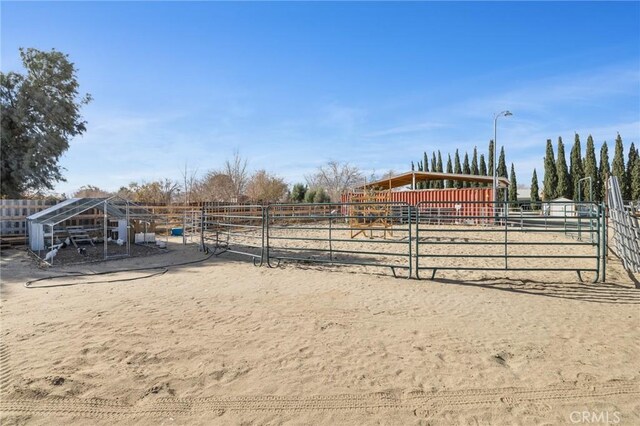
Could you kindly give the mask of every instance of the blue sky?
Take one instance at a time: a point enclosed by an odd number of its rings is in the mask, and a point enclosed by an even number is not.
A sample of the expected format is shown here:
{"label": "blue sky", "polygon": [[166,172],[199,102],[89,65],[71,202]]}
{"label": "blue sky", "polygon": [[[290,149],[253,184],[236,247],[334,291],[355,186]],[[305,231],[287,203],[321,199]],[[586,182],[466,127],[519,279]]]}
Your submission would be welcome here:
{"label": "blue sky", "polygon": [[17,47],[55,48],[68,54],[79,70],[81,89],[92,94],[95,100],[83,110],[89,128],[84,136],[74,139],[62,161],[68,181],[57,185],[56,191],[69,193],[87,183],[111,190],[134,181],[148,181],[164,177],[179,179],[185,162],[201,174],[218,167],[238,149],[253,170],[265,168],[294,184],[330,158],[350,162],[367,172],[405,171],[426,151],[471,151],[476,145],[483,153],[493,135],[493,114],[509,108],[515,116],[499,120],[498,143],[506,145],[507,161],[515,163],[519,182],[528,184],[534,167],[541,171],[546,138],[572,143],[576,131],[584,143],[591,132],[598,148],[604,140],[611,143],[619,131],[626,145],[640,142],[640,3],[462,2],[409,3],[212,3],[132,2],[13,3],[1,3],[1,71],[21,70]]}

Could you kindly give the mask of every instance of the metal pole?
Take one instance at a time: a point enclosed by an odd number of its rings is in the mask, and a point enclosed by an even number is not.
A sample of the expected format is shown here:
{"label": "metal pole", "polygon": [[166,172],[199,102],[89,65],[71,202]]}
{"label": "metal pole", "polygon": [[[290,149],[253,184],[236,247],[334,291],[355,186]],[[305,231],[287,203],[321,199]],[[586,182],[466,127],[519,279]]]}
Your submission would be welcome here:
{"label": "metal pole", "polygon": [[104,203],[103,220],[103,229],[104,233],[103,238],[104,252],[103,256],[106,261],[107,257],[107,241],[108,225],[107,206],[107,202],[105,199]]}
{"label": "metal pole", "polygon": [[606,269],[608,250],[608,237],[607,232],[608,234],[607,221],[607,207],[605,203],[602,203],[602,236],[603,240],[602,245],[603,258],[602,260],[603,264],[602,269],[602,282],[606,282]]}
{"label": "metal pole", "polygon": [[496,206],[497,208],[497,203],[498,199],[497,194],[497,166],[496,162],[497,142],[497,120],[500,115],[501,114],[497,114],[494,118],[494,128],[493,151],[493,172],[492,170],[493,178],[493,192],[494,210]]}
{"label": "metal pole", "polygon": [[200,229],[200,233],[201,251],[205,251],[204,229],[205,223],[205,209],[204,202],[201,211]]}
{"label": "metal pole", "polygon": [[[55,245],[54,244],[54,225],[51,225],[51,246]],[[55,256],[52,256],[51,261],[51,265],[53,265],[54,259]]]}
{"label": "metal pole", "polygon": [[130,217],[129,202],[127,199],[126,204],[126,226],[127,224],[126,230],[127,236],[126,234],[127,242],[127,256],[130,256]]}

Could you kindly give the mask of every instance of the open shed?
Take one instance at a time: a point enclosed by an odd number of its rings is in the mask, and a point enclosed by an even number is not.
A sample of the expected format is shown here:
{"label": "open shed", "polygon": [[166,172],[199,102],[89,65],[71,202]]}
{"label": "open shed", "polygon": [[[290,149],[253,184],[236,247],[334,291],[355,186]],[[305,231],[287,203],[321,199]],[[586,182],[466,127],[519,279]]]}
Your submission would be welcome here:
{"label": "open shed", "polygon": [[27,226],[30,251],[40,254],[43,250],[47,250],[65,240],[78,249],[80,245],[89,245],[93,246],[97,243],[104,243],[104,258],[109,258],[107,244],[109,240],[119,241],[121,246],[126,245],[126,256],[130,253],[131,236],[130,232],[132,221],[137,220],[150,222],[159,219],[147,210],[119,196],[115,196],[107,198],[76,198],[68,199],[46,209],[27,217]]}
{"label": "open shed", "polygon": [[[404,173],[364,184],[356,189],[359,190],[365,189],[386,190],[408,186],[412,188],[416,188],[418,182],[423,182],[435,180],[440,181],[446,180],[489,184],[493,183],[493,176],[472,175],[455,173],[429,172],[417,171],[410,171]],[[509,185],[509,180],[503,177],[497,177],[498,188],[506,189]]]}

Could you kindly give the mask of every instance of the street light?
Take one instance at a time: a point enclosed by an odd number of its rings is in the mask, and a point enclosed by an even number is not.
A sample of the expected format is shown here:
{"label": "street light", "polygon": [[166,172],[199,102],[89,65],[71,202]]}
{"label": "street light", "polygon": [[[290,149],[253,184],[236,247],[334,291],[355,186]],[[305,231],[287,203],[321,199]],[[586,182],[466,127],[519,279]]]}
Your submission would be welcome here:
{"label": "street light", "polygon": [[506,110],[495,115],[494,120],[494,138],[493,161],[493,180],[494,210],[497,206],[498,199],[497,194],[498,187],[497,180],[497,163],[496,159],[497,147],[497,121],[500,116],[504,116],[507,117],[513,115],[510,111]]}

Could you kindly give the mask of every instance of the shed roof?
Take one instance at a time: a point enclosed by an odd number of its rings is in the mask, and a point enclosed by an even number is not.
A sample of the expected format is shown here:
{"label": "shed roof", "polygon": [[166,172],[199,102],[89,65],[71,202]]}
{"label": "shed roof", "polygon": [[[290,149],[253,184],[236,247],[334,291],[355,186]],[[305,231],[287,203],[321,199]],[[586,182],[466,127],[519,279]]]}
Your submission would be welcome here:
{"label": "shed roof", "polygon": [[[472,182],[483,183],[493,183],[493,176],[485,176],[462,174],[435,172],[410,171],[401,174],[372,182],[366,184],[358,187],[357,189],[373,188],[384,189],[390,189],[409,185],[415,182],[434,180],[448,180]],[[498,187],[505,188],[509,186],[509,180],[503,177],[498,177]]]}
{"label": "shed roof", "polygon": [[127,218],[127,204],[129,208],[128,217],[133,219],[140,218],[153,218],[155,215],[143,208],[119,196],[114,196],[107,198],[73,198],[65,200],[55,205],[27,217],[28,221],[51,226],[56,225],[84,212],[93,209],[104,211],[112,218],[124,219]]}

